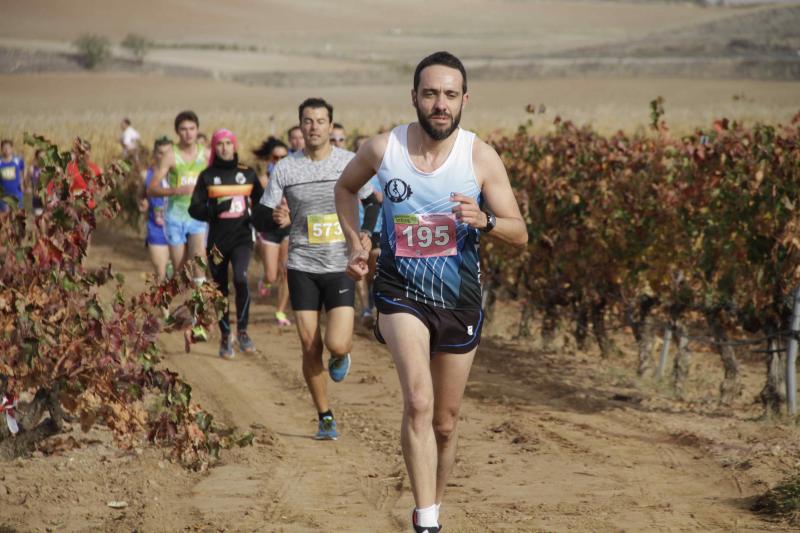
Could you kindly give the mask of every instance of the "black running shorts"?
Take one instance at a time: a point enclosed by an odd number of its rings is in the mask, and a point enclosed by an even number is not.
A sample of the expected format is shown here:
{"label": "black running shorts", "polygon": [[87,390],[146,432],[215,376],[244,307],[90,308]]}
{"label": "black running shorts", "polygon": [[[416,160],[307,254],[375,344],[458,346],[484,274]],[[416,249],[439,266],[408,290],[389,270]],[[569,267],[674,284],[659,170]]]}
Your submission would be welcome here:
{"label": "black running shorts", "polygon": [[431,355],[439,352],[460,354],[469,352],[477,346],[480,340],[483,321],[483,314],[481,308],[469,309],[447,309],[435,308],[423,303],[403,298],[391,297],[375,293],[375,302],[378,313],[378,317],[375,323],[374,332],[378,341],[385,344],[379,328],[381,314],[407,313],[414,315],[424,323],[430,332],[430,351]]}
{"label": "black running shorts", "polygon": [[289,269],[287,278],[291,304],[294,311],[312,310],[321,311],[323,304],[327,312],[336,307],[347,306],[354,307],[355,283],[344,273],[325,273],[321,274],[305,272]]}
{"label": "black running shorts", "polygon": [[265,232],[259,232],[258,235],[261,240],[268,243],[279,245],[281,244],[283,240],[289,237],[290,227],[284,228],[276,228],[272,230]]}

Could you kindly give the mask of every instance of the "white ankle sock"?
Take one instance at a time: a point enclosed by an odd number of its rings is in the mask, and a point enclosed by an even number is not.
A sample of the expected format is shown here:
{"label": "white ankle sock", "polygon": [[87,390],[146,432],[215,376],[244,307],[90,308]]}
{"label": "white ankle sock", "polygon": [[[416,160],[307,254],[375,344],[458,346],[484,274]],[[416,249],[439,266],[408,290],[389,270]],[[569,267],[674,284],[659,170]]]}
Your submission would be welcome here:
{"label": "white ankle sock", "polygon": [[415,509],[416,517],[416,525],[423,527],[438,527],[437,511],[437,507],[435,504],[422,509]]}
{"label": "white ankle sock", "polygon": [[193,283],[194,281],[195,286],[199,287],[203,285],[203,284],[206,280],[207,279],[203,276],[204,277],[197,277],[193,278]]}

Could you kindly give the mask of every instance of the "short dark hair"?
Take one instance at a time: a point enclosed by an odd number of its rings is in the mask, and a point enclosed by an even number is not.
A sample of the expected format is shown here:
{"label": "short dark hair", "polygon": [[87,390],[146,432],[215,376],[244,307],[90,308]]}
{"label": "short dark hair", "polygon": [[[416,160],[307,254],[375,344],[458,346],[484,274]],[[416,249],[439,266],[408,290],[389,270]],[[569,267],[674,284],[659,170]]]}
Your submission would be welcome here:
{"label": "short dark hair", "polygon": [[0,148],[4,147],[5,145],[9,145],[13,147],[13,141],[9,139],[2,139],[4,140],[0,141]]}
{"label": "short dark hair", "polygon": [[176,133],[180,124],[186,121],[190,121],[195,123],[199,128],[199,120],[197,116],[194,112],[190,110],[186,110],[179,113],[175,118],[174,126]]}
{"label": "short dark hair", "polygon": [[327,109],[330,122],[333,122],[333,106],[323,99],[319,98],[312,97],[307,99],[301,103],[298,109],[298,115],[301,122],[302,120],[302,114],[305,108],[310,108],[314,109],[319,108],[323,108]]}
{"label": "short dark hair", "polygon": [[270,158],[275,148],[279,147],[288,148],[284,142],[273,136],[269,136],[257,149],[253,150],[253,154],[260,160],[266,160]]}
{"label": "short dark hair", "polygon": [[131,125],[131,123],[130,119],[126,117],[127,118],[123,118],[122,122],[127,125]]}
{"label": "short dark hair", "polygon": [[446,51],[438,51],[422,59],[415,69],[413,81],[414,86],[414,90],[417,90],[420,82],[421,71],[430,66],[436,65],[440,65],[459,70],[462,76],[462,93],[467,93],[467,77],[465,68],[462,62],[454,55]]}
{"label": "short dark hair", "polygon": [[333,123],[333,128],[337,129],[341,129],[343,130],[345,129],[343,125],[337,122],[335,123]]}
{"label": "short dark hair", "polygon": [[154,151],[158,150],[161,146],[167,145],[171,145],[174,143],[173,142],[168,136],[164,135],[162,136],[157,138],[154,142]]}
{"label": "short dark hair", "polygon": [[300,126],[299,125],[295,125],[293,126],[287,130],[287,137],[292,135],[291,134],[291,133],[296,130],[301,130]]}

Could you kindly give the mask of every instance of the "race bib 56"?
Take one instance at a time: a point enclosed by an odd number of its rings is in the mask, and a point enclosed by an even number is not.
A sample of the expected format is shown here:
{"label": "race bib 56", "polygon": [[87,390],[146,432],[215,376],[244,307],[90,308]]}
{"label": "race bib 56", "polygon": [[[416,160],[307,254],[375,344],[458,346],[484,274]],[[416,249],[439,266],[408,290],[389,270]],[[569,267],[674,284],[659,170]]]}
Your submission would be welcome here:
{"label": "race bib 56", "polygon": [[197,174],[190,174],[186,175],[181,175],[179,178],[179,186],[192,185],[196,183],[198,176]]}

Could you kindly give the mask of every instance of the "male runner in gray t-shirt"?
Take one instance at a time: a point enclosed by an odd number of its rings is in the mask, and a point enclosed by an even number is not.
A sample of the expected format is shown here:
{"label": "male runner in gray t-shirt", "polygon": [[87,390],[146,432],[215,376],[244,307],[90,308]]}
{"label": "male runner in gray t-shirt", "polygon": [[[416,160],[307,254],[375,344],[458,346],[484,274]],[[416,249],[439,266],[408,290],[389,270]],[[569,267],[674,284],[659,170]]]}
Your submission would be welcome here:
{"label": "male runner in gray t-shirt", "polygon": [[[341,173],[355,154],[330,145],[333,107],[322,99],[309,98],[299,106],[300,125],[305,141],[305,148],[281,160],[275,167],[261,203],[267,209],[262,218],[272,216],[283,228],[289,223],[287,213],[279,207],[282,197],[286,197],[291,218],[288,264],[288,280],[291,303],[295,313],[303,354],[303,373],[319,414],[318,439],[336,439],[338,435],[334,418],[328,404],[327,386],[322,359],[323,345],[320,330],[320,312],[324,304],[327,316],[324,344],[332,354],[328,364],[329,374],[334,381],[341,381],[349,372],[354,320],[354,283],[345,273],[347,262],[346,244],[336,212],[333,189]],[[368,243],[377,218],[379,203],[368,183],[357,194],[366,208],[362,236]]]}

